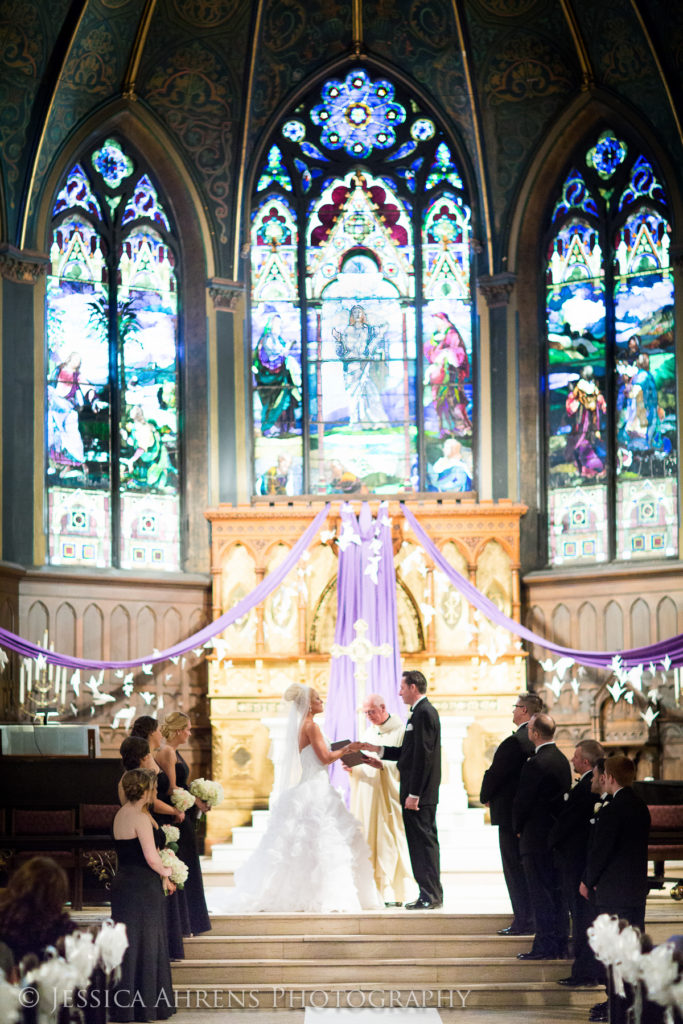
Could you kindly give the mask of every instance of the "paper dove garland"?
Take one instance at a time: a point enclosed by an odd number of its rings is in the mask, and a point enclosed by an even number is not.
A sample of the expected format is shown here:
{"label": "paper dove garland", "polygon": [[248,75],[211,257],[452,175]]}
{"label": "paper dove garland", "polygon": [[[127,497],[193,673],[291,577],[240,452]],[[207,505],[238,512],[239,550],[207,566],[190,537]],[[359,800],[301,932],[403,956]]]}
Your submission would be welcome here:
{"label": "paper dove garland", "polygon": [[112,720],[112,728],[115,729],[122,723],[127,727],[129,727],[132,720],[135,717],[136,711],[135,707],[128,707],[117,710]]}
{"label": "paper dove garland", "polygon": [[662,660],[661,664],[665,672],[668,672],[671,665],[671,658],[667,654]]}
{"label": "paper dove garland", "polygon": [[559,698],[562,689],[565,683],[558,677],[560,676],[555,676],[550,682],[546,684],[547,686],[553,693],[556,698]]}
{"label": "paper dove garland", "polygon": [[625,689],[618,680],[611,684],[608,684],[606,688],[612,697],[613,701],[616,703],[618,702],[621,696],[625,691]]}
{"label": "paper dove garland", "polygon": [[77,697],[79,696],[81,678],[80,675],[80,670],[76,669],[72,675],[70,680],[70,684],[73,690]]}
{"label": "paper dove garland", "polygon": [[152,663],[143,663],[141,666],[142,673],[148,675],[152,675],[153,671],[153,667]]}
{"label": "paper dove garland", "polygon": [[649,729],[654,721],[659,714],[659,711],[654,711],[652,707],[649,705],[645,712],[640,713],[641,718],[646,722]]}
{"label": "paper dove garland", "polygon": [[143,691],[139,693],[146,705],[150,705],[156,695],[152,692],[147,691]]}

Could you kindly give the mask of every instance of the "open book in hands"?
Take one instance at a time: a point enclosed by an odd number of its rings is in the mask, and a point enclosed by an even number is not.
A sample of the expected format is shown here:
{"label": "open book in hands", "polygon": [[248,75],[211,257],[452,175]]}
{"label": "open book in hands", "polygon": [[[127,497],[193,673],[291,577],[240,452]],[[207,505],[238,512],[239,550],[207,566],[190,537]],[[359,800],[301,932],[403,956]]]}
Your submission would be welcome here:
{"label": "open book in hands", "polygon": [[[350,768],[358,765],[364,763],[365,757],[361,751],[354,751],[342,756],[341,760],[343,764]],[[331,750],[335,751],[348,745],[351,741],[347,738],[346,740],[336,741],[331,744]]]}

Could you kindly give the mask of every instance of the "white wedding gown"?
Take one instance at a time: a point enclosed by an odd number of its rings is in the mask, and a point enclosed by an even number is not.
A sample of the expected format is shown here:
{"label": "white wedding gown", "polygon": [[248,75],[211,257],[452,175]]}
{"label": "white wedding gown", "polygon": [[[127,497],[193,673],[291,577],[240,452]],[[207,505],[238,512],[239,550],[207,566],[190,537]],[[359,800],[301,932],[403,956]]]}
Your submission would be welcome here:
{"label": "white wedding gown", "polygon": [[301,753],[302,776],[298,784],[284,791],[271,808],[266,831],[259,845],[247,862],[235,874],[235,890],[229,894],[223,906],[214,908],[223,913],[290,912],[326,913],[335,911],[353,912],[383,908],[374,880],[369,849],[364,839],[359,822],[347,809],[339,793],[330,784],[326,769],[309,744]]}

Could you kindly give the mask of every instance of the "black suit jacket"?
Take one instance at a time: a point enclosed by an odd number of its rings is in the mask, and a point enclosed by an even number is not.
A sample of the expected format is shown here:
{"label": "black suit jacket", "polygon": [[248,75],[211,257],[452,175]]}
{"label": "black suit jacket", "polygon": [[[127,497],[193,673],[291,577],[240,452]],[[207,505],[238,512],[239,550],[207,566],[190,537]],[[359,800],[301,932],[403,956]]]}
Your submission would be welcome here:
{"label": "black suit jacket", "polygon": [[440,719],[436,710],[425,697],[415,707],[407,723],[402,745],[398,747],[384,747],[383,759],[396,761],[400,776],[400,800],[402,807],[408,794],[418,796],[421,806],[437,804],[441,773]]}
{"label": "black suit jacket", "polygon": [[479,801],[490,806],[491,824],[512,829],[512,806],[523,766],[527,758],[534,753],[534,747],[527,735],[527,723],[523,723],[514,733],[503,740],[496,750],[491,765],[484,773]]}
{"label": "black suit jacket", "polygon": [[597,798],[591,789],[593,779],[592,772],[587,772],[569,792],[549,835],[549,846],[556,851],[566,866],[581,872],[586,862],[588,841],[591,819],[594,815],[594,809]]}
{"label": "black suit jacket", "polygon": [[618,791],[609,803],[599,814],[590,846],[584,878],[589,889],[594,890],[597,905],[631,907],[639,905],[646,898],[648,890],[647,875],[647,850],[650,822],[650,816],[647,806],[635,793],[631,787],[625,787]]}
{"label": "black suit jacket", "polygon": [[541,747],[538,752],[529,758],[523,766],[513,805],[513,829],[520,834],[520,854],[526,854],[536,851],[547,850],[549,833],[562,808],[563,796],[571,787],[572,775],[568,760],[553,742]]}

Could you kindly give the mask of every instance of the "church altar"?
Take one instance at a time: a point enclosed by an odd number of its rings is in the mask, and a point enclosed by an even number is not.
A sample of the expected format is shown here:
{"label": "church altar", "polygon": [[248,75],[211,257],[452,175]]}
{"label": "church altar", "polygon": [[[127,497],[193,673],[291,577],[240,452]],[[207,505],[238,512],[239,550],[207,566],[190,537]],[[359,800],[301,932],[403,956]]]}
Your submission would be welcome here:
{"label": "church altar", "polygon": [[[292,681],[311,685],[326,699],[337,620],[337,575],[340,504],[331,504],[326,525],[300,562],[268,598],[222,633],[209,657],[209,690],[213,775],[224,787],[227,799],[207,817],[207,844],[226,842],[234,828],[251,820],[253,810],[266,809],[273,782],[271,733],[278,733],[272,720],[284,712],[282,693]],[[443,796],[450,809],[461,810],[478,797],[480,780],[496,745],[511,729],[511,697],[526,688],[526,656],[517,639],[476,612],[432,563],[414,537],[396,501],[388,503],[396,578],[398,630],[402,666],[422,670],[429,681],[429,697],[441,714],[443,735]],[[411,502],[411,510],[447,559],[506,614],[520,619],[519,525],[526,506],[509,502],[464,501],[422,500]],[[286,503],[220,506],[206,511],[212,528],[212,597],[214,618],[229,610],[282,562],[321,507],[321,502],[291,499]],[[375,515],[379,501],[369,503]]]}

